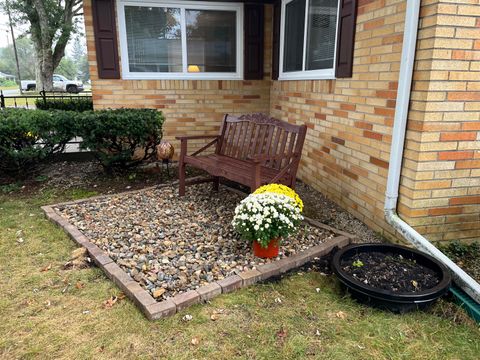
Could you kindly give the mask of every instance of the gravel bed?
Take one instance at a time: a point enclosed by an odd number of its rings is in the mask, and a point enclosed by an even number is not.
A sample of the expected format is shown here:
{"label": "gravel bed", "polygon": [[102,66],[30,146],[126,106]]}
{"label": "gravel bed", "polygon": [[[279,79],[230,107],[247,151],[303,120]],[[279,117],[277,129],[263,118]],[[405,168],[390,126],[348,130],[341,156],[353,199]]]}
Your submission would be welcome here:
{"label": "gravel bed", "polygon": [[331,226],[336,229],[348,232],[357,236],[356,243],[383,243],[388,241],[379,234],[371,229],[361,221],[329,199],[322,193],[301,182],[297,182],[296,190],[304,202],[305,206],[305,215],[311,218]]}
{"label": "gravel bed", "polygon": [[[137,193],[118,195],[60,207],[56,209],[71,223],[81,230],[88,238],[107,253],[116,263],[159,300],[193,289],[209,283],[271,261],[254,257],[249,243],[241,239],[235,234],[231,225],[235,207],[243,197],[222,187],[218,193],[212,192],[210,183],[187,187],[186,197],[178,198],[176,186],[141,191]],[[286,239],[282,243],[279,259],[307,249],[335,236],[332,232],[303,224],[297,234]]]}

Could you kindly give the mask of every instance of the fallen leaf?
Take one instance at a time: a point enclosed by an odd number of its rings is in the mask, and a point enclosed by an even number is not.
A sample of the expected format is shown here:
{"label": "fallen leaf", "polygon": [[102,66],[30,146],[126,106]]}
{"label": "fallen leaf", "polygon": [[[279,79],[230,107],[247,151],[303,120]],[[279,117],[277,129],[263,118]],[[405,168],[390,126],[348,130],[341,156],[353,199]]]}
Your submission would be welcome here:
{"label": "fallen leaf", "polygon": [[40,270],[41,272],[45,272],[50,270],[52,268],[52,264],[50,262],[50,264]]}
{"label": "fallen leaf", "polygon": [[85,257],[87,253],[87,252],[86,248],[85,248],[81,247],[83,248],[78,248],[73,251],[72,250],[71,256],[71,260],[77,259],[77,258],[81,257]]}
{"label": "fallen leaf", "polygon": [[83,289],[85,286],[85,284],[81,282],[77,282],[75,285],[76,288],[79,289]]}
{"label": "fallen leaf", "polygon": [[278,332],[277,330],[276,336],[278,341],[282,343],[284,342],[286,337],[287,337],[287,330],[282,326]]}
{"label": "fallen leaf", "polygon": [[183,322],[184,321],[191,321],[193,318],[193,316],[188,314],[182,317]]}
{"label": "fallen leaf", "polygon": [[200,341],[198,337],[193,337],[191,341],[191,344],[196,346],[198,345]]}
{"label": "fallen leaf", "polygon": [[118,300],[122,300],[126,298],[126,297],[125,293],[121,292],[117,295]]}
{"label": "fallen leaf", "polygon": [[111,296],[108,300],[104,301],[104,307],[107,308],[112,308],[115,303],[117,302],[118,298],[115,296]]}
{"label": "fallen leaf", "polygon": [[210,316],[210,318],[213,322],[214,321],[218,320],[220,318],[218,314],[214,313]]}
{"label": "fallen leaf", "polygon": [[347,315],[345,312],[341,311],[338,312],[334,315],[338,318],[342,319],[346,319]]}

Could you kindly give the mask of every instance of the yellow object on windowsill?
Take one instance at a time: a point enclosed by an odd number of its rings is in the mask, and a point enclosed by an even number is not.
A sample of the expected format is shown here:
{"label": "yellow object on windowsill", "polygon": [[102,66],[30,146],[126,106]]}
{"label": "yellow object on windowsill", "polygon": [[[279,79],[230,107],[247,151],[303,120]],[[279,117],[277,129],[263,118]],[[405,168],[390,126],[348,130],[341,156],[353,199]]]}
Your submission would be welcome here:
{"label": "yellow object on windowsill", "polygon": [[189,71],[187,72],[200,72],[200,69],[198,65],[189,65],[187,70]]}

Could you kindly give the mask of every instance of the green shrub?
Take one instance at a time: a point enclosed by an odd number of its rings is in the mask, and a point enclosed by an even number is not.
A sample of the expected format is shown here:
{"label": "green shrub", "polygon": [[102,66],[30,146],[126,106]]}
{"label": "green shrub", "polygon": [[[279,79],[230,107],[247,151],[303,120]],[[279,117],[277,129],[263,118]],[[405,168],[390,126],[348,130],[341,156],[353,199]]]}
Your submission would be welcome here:
{"label": "green shrub", "polygon": [[81,112],[91,110],[93,110],[93,103],[91,98],[87,97],[74,97],[76,98],[60,99],[36,99],[35,104],[36,108],[40,110],[55,110],[74,111]]}
{"label": "green shrub", "polygon": [[148,109],[117,109],[113,110],[88,111],[79,114],[79,130],[78,134],[83,140],[80,146],[84,149],[89,149],[94,152],[96,157],[108,172],[114,169],[127,169],[140,164],[143,160],[148,160],[154,156],[156,147],[162,139],[162,127],[164,120],[162,113],[156,110]]}
{"label": "green shrub", "polygon": [[75,135],[75,112],[47,111],[35,111],[24,109],[5,109],[0,112],[0,172],[13,176],[19,177],[26,177],[32,174],[42,162],[49,159],[53,155],[63,151],[67,142]]}
{"label": "green shrub", "polygon": [[17,83],[15,81],[8,79],[0,79],[0,86],[5,87],[12,87],[17,86]]}

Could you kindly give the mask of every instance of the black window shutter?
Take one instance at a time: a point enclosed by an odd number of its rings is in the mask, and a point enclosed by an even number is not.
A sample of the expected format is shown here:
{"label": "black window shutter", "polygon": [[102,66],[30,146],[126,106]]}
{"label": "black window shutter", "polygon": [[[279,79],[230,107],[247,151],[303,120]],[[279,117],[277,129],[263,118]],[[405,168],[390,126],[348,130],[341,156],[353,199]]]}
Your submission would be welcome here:
{"label": "black window shutter", "polygon": [[248,3],[244,5],[244,80],[256,80],[263,79],[264,65],[264,4],[259,4]]}
{"label": "black window shutter", "polygon": [[357,8],[357,0],[340,0],[339,23],[337,38],[336,69],[336,78],[347,78],[352,76],[354,44]]}
{"label": "black window shutter", "polygon": [[272,80],[278,80],[279,74],[280,38],[281,13],[281,1],[277,0],[273,5],[273,29],[272,52]]}
{"label": "black window shutter", "polygon": [[93,24],[95,40],[96,53],[98,74],[99,78],[110,79],[120,79],[119,63],[115,17],[115,0],[93,0],[92,4]]}

